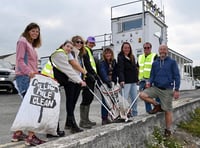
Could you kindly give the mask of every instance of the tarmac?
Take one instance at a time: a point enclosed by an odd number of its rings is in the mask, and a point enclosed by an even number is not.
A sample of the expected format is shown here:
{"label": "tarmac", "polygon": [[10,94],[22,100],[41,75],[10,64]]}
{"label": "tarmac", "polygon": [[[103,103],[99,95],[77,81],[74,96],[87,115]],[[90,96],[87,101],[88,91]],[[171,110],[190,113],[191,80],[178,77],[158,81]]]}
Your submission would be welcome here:
{"label": "tarmac", "polygon": [[[10,140],[12,133],[10,132],[10,128],[17,112],[20,105],[21,100],[19,96],[17,95],[1,95],[0,104],[0,148],[4,148],[17,147],[15,148],[21,147],[21,148],[25,147],[24,142],[11,143]],[[90,119],[93,121],[97,122],[97,125],[95,126],[90,130],[86,130],[85,128],[83,134],[86,133],[91,134],[90,131],[93,131],[102,130],[101,119],[101,114],[100,116],[101,110],[101,106],[99,102],[98,102],[96,98],[95,97],[91,105],[90,115]],[[64,126],[66,117],[65,104],[65,95],[63,89],[61,89],[61,101],[60,116],[60,120],[61,130],[64,130]],[[181,94],[181,99],[184,98],[199,98],[200,96],[200,90],[195,90],[191,91],[182,91]],[[144,102],[142,100],[138,99],[138,118],[143,118],[145,117],[149,115],[145,112],[144,106]],[[80,117],[80,112],[79,107],[81,100],[81,94],[78,100],[77,105],[75,109],[75,116],[77,123],[79,123]],[[53,141],[58,139],[57,138],[47,139],[46,139],[45,135],[37,135],[40,137],[45,140]],[[64,137],[70,137],[75,135],[71,134],[69,130],[65,130],[66,136]],[[98,90],[95,90],[95,94],[97,94],[97,96],[100,96]],[[116,126],[114,124],[110,126]],[[109,131],[110,129],[111,128],[106,129]],[[179,102],[174,102],[177,103]]]}
{"label": "tarmac", "polygon": [[[16,115],[21,103],[21,99],[19,95],[11,94],[5,94],[0,92],[0,98],[1,96],[0,103],[0,148],[4,146],[6,147],[8,144],[8,148],[10,144],[10,140],[12,136],[12,132],[10,131],[10,127],[11,127]],[[96,97],[94,97],[94,99],[91,105],[90,104],[90,109],[89,116],[91,121],[95,121],[97,123],[95,127],[94,125],[92,129],[103,126],[101,124],[101,105],[99,101],[98,101]],[[60,129],[65,131],[66,136],[72,135],[69,130],[65,130],[64,128],[66,117],[66,113],[65,106],[66,102],[64,90],[61,87],[61,97],[60,116],[59,121],[60,125]],[[82,97],[81,96],[81,92],[75,109],[75,118],[77,122],[77,124],[79,124],[80,118],[80,105]],[[138,102],[138,111],[139,115],[145,113],[144,108],[144,102],[139,99]],[[100,94],[98,90],[96,88],[94,92],[95,93],[97,97],[101,100]],[[45,135],[38,134],[38,136],[46,140],[46,139]],[[50,140],[54,140],[57,138],[53,138],[51,139],[47,139]],[[17,145],[23,143],[19,142],[21,143],[17,143]],[[85,131],[88,129],[84,129]]]}

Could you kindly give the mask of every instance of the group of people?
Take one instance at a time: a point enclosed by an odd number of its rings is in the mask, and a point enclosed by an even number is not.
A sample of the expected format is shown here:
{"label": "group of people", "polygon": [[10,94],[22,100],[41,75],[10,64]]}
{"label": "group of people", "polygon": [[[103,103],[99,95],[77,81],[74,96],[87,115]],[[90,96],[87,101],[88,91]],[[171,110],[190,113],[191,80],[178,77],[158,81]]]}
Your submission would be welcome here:
{"label": "group of people", "polygon": [[[144,54],[140,56],[136,62],[130,42],[124,42],[121,47],[121,50],[117,56],[117,61],[115,58],[113,50],[110,48],[105,48],[103,51],[103,59],[97,63],[94,58],[92,49],[95,45],[95,38],[91,36],[87,38],[86,43],[81,36],[76,35],[59,46],[50,56],[49,60],[43,69],[42,74],[55,78],[64,89],[66,98],[66,111],[67,115],[65,125],[65,129],[70,129],[71,133],[83,132],[83,128],[91,128],[97,124],[89,119],[90,106],[94,97],[91,91],[94,91],[95,87],[95,81],[101,80],[108,88],[112,88],[112,83],[116,84],[119,83],[122,89],[122,96],[126,99],[130,98],[133,102],[137,95],[137,86],[139,83],[140,89],[140,98],[146,102],[144,103],[150,102],[146,106],[146,111],[151,114],[161,111],[165,111],[166,129],[167,134],[170,134],[172,122],[172,107],[173,91],[175,99],[179,97],[180,77],[176,62],[167,56],[168,48],[165,44],[159,47],[159,57],[150,51],[152,46],[148,41],[144,45]],[[38,24],[34,23],[30,23],[25,29],[17,43],[16,58],[16,80],[19,92],[23,98],[29,86],[30,79],[38,72],[38,58],[36,48],[41,46],[40,28]],[[36,137],[34,131],[28,131],[28,137],[21,130],[13,132],[12,141],[16,141],[25,140],[25,145],[38,145],[46,142]],[[80,106],[80,121],[79,126],[77,125],[74,112],[81,90],[82,90],[82,100]],[[102,125],[111,123],[108,117],[108,112],[103,105],[101,106]],[[132,107],[130,116],[133,117],[138,115],[137,104],[137,100]],[[61,137],[65,135],[65,132],[60,130],[58,122],[57,131],[57,136]],[[102,102],[106,105],[104,97],[102,95]],[[47,137],[53,137],[54,135],[47,134]],[[154,109],[150,108],[153,103]]]}

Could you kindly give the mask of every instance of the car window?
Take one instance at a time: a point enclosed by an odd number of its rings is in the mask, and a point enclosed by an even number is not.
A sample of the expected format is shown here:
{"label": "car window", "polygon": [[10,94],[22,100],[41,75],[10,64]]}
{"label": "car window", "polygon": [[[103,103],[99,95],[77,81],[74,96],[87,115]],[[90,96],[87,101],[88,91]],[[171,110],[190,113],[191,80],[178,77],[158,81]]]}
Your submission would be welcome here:
{"label": "car window", "polygon": [[0,68],[6,68],[13,69],[12,65],[8,62],[4,61],[0,61]]}

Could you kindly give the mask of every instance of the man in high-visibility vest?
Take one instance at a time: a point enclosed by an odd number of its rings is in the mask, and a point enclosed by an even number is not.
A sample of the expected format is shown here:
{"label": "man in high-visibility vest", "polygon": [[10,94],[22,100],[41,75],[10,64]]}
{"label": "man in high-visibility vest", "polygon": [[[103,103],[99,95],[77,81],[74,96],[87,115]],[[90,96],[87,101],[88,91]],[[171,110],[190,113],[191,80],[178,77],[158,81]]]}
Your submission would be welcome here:
{"label": "man in high-visibility vest", "polygon": [[[93,79],[93,81],[87,77],[85,77],[85,79],[87,86],[91,89],[89,90],[87,87],[83,88],[82,95],[82,101],[80,105],[80,122],[79,126],[83,128],[92,128],[92,126],[96,125],[96,122],[93,122],[89,120],[89,115],[90,105],[92,102],[94,97],[92,93],[89,91],[91,90],[94,91],[94,86],[95,82]],[[87,54],[83,55],[83,63],[84,67],[88,73],[89,73],[94,76],[95,79],[97,76],[97,69],[94,57],[93,58],[93,53],[92,49],[95,45],[95,38],[90,36],[90,37],[87,38],[85,49]]]}
{"label": "man in high-visibility vest", "polygon": [[[144,50],[144,53],[140,55],[139,55],[138,59],[139,73],[139,91],[141,91],[145,89],[146,88],[146,84],[148,84],[149,79],[153,61],[157,58],[157,54],[151,52],[152,46],[150,42],[146,42],[146,44],[145,42],[143,46]],[[151,104],[146,102],[145,101],[145,106],[146,112],[150,113],[151,115],[152,108]],[[159,99],[155,99],[158,101],[159,103]]]}

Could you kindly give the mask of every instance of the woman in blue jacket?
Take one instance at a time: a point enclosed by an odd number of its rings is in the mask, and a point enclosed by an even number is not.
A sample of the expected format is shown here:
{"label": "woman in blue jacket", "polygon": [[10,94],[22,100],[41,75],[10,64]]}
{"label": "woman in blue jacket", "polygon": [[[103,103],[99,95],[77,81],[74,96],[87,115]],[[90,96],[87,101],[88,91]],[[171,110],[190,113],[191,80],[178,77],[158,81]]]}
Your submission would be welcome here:
{"label": "woman in blue jacket", "polygon": [[[117,67],[116,60],[114,58],[114,54],[112,50],[113,49],[107,48],[105,50],[104,48],[103,55],[103,60],[100,62],[99,67],[99,73],[101,78],[104,84],[105,83],[109,89],[110,88],[112,87],[112,82],[117,83]],[[110,120],[108,118],[108,112],[102,104],[101,109],[102,125],[109,124],[110,122]],[[104,105],[106,105],[105,100],[105,99],[102,95],[102,103],[103,101]]]}

